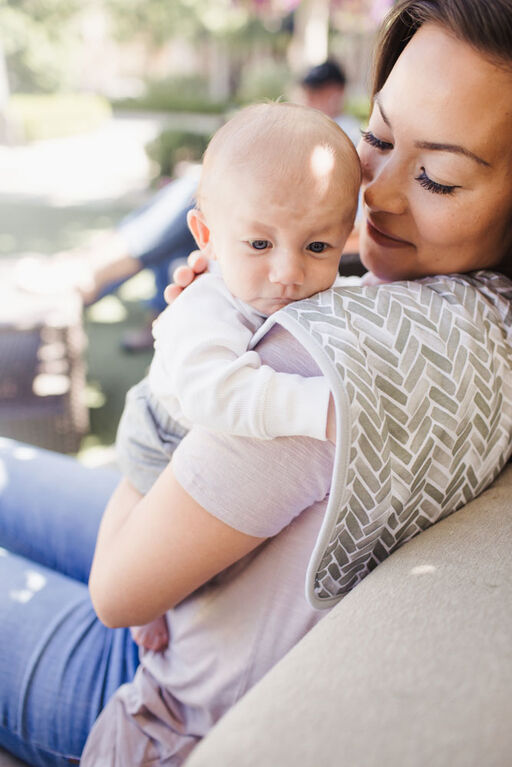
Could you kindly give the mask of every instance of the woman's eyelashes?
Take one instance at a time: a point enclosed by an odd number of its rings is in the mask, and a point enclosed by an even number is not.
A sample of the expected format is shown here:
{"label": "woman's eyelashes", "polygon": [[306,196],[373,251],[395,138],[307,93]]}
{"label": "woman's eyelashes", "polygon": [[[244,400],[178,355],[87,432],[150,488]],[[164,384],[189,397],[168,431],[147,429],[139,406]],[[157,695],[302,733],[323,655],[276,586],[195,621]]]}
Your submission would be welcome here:
{"label": "woman's eyelashes", "polygon": [[[453,193],[455,189],[460,188],[460,185],[447,185],[436,182],[428,176],[424,167],[422,165],[419,175],[414,178],[419,182],[422,187],[428,191],[435,194],[448,195]],[[393,144],[378,138],[371,131],[367,130],[361,132],[363,140],[371,146],[381,151],[388,151],[393,149]]]}
{"label": "woman's eyelashes", "polygon": [[373,133],[369,130],[361,130],[362,139],[371,146],[380,150],[385,151],[389,150],[393,148],[393,144],[389,142],[380,139]]}
{"label": "woman's eyelashes", "polygon": [[430,192],[437,194],[446,195],[452,194],[456,189],[461,187],[458,185],[447,185],[441,184],[430,179],[426,173],[425,168],[421,166],[419,175],[414,178],[419,182],[421,186]]}

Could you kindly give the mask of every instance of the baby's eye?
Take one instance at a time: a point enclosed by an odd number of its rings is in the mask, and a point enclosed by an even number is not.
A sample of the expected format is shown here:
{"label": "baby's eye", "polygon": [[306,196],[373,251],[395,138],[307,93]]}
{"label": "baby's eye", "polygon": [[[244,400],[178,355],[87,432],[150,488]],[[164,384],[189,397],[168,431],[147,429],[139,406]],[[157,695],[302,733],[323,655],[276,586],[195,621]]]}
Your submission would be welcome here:
{"label": "baby's eye", "polygon": [[271,245],[271,243],[267,240],[257,239],[259,240],[253,240],[249,243],[252,248],[256,250],[264,250],[268,249]]}
{"label": "baby's eye", "polygon": [[371,146],[381,151],[385,151],[393,149],[393,144],[389,142],[379,139],[371,130],[361,131],[362,139]]}
{"label": "baby's eye", "polygon": [[329,247],[327,243],[323,242],[316,241],[311,243],[307,246],[307,249],[316,254],[320,254],[324,252]]}

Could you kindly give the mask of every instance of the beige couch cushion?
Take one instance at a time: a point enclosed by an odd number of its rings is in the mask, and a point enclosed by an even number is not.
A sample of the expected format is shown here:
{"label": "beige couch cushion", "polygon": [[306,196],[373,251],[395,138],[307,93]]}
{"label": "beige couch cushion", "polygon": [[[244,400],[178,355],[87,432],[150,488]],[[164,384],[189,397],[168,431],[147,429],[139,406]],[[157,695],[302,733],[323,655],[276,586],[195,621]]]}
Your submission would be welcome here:
{"label": "beige couch cushion", "polygon": [[423,533],[389,557],[318,624],[221,722],[191,755],[186,767],[409,767],[506,767],[512,764],[512,469],[510,465],[490,489],[463,509]]}

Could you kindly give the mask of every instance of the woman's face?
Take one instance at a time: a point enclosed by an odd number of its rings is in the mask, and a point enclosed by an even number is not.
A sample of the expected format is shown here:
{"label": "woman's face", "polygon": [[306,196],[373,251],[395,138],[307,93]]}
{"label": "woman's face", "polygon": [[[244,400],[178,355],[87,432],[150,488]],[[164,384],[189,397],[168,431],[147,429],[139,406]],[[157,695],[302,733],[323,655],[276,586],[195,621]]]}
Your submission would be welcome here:
{"label": "woman's face", "polygon": [[495,266],[512,247],[512,73],[496,67],[471,47],[447,34],[439,27],[429,24],[420,28],[402,53],[382,89],[377,95],[368,128],[359,146],[363,172],[364,214],[360,242],[361,258],[366,267],[382,280],[417,278],[430,274],[462,272]]}

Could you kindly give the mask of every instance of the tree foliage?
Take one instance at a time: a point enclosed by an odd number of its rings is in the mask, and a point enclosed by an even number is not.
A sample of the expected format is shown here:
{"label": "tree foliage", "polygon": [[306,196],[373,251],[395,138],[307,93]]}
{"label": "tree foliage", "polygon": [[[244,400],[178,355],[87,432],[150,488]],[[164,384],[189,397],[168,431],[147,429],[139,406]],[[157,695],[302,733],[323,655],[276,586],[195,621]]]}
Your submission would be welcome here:
{"label": "tree foliage", "polygon": [[0,0],[0,37],[7,63],[11,88],[15,90],[34,91],[53,91],[69,81],[67,69],[68,55],[76,41],[77,34],[73,22],[80,9],[80,0]]}
{"label": "tree foliage", "polygon": [[119,39],[128,40],[141,35],[156,45],[161,45],[174,37],[193,39],[209,36],[243,39],[247,37],[268,36],[268,30],[265,26],[266,17],[255,14],[255,6],[251,0],[174,0],[170,2],[163,0],[103,0],[114,22],[114,31]]}

